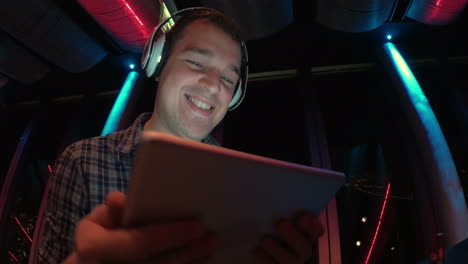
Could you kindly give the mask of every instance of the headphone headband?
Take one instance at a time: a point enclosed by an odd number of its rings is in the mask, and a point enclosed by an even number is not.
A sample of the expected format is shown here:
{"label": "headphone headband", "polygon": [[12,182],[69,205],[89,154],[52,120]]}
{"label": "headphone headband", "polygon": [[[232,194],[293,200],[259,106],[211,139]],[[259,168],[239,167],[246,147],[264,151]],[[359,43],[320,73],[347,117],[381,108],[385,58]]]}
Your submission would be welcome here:
{"label": "headphone headband", "polygon": [[[183,16],[187,13],[202,11],[212,11],[222,14],[222,13],[216,10],[204,7],[191,7],[189,8],[183,9],[176,12],[169,17],[165,19],[156,27],[154,29],[147,41],[144,48],[141,60],[141,67],[146,73],[146,77],[152,77],[160,74],[168,55],[169,51],[166,35],[162,29],[170,20],[180,16]],[[231,102],[229,103],[228,110],[232,110],[238,107],[245,95],[248,77],[248,58],[247,49],[244,42],[240,40],[241,52],[241,62],[240,77],[235,89]]]}

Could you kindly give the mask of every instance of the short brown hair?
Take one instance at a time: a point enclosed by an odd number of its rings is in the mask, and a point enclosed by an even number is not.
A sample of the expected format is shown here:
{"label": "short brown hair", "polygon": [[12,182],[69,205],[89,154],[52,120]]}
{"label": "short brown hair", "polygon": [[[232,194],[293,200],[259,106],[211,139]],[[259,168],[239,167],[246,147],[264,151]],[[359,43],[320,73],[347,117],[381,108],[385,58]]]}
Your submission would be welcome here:
{"label": "short brown hair", "polygon": [[166,35],[166,38],[168,42],[168,51],[169,53],[178,40],[182,39],[182,34],[187,26],[193,22],[197,20],[203,20],[221,29],[227,34],[234,40],[240,43],[241,42],[240,29],[237,23],[231,18],[218,11],[209,9],[202,9],[200,10],[188,11],[188,13],[182,15],[182,17],[176,21],[174,25],[171,29]]}

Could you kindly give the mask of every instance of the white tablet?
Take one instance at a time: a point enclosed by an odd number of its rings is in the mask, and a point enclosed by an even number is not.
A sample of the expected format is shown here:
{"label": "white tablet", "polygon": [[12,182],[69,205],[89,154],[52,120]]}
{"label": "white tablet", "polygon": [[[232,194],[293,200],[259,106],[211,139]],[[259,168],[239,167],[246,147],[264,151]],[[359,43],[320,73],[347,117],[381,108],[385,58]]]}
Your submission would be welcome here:
{"label": "white tablet", "polygon": [[216,232],[221,241],[221,247],[213,257],[210,263],[236,264],[241,263],[255,263],[250,251],[258,244],[259,235],[266,233],[273,233],[273,218],[278,217],[289,217],[299,209],[306,209],[319,214],[333,197],[345,179],[344,174],[332,171],[295,164],[254,155],[184,139],[156,132],[144,132],[140,142],[128,191],[127,204],[124,212],[123,223],[127,226],[149,223],[160,220],[197,216],[210,229]]}

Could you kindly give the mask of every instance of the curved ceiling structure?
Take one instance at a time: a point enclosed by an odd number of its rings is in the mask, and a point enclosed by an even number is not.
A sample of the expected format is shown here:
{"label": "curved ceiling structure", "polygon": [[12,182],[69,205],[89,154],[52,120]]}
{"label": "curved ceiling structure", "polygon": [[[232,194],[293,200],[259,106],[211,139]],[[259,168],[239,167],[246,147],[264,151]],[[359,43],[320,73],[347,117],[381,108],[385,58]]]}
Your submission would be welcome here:
{"label": "curved ceiling structure", "polygon": [[3,1],[0,13],[0,27],[12,37],[21,43],[40,57],[45,59],[49,62],[69,72],[81,72],[87,70],[99,62],[108,52],[88,35],[58,7],[54,3],[52,0],[30,0],[26,1]]}
{"label": "curved ceiling structure", "polygon": [[223,12],[234,18],[240,25],[242,32],[243,38],[248,40],[264,38],[274,33],[279,31],[288,25],[293,22],[294,17],[293,12],[293,0],[260,0],[256,1],[242,0],[230,1],[202,0],[201,2],[203,6],[209,7]]}
{"label": "curved ceiling structure", "polygon": [[160,5],[157,1],[149,0],[102,0],[98,1],[92,0],[77,0],[81,5],[112,38],[116,42],[125,50],[138,53],[141,52],[147,39],[150,35],[154,27],[159,24]]}
{"label": "curved ceiling structure", "polygon": [[317,22],[334,30],[348,32],[364,32],[372,30],[380,26],[386,22],[393,9],[395,0],[331,0],[317,0],[317,7],[316,18]]}
{"label": "curved ceiling structure", "polygon": [[[132,53],[140,53],[147,38],[160,19],[162,2],[166,4],[171,12],[190,6],[199,5],[213,8],[222,11],[236,19],[240,24],[243,36],[246,40],[256,40],[268,37],[278,32],[297,20],[298,13],[307,18],[306,23],[316,22],[328,28],[343,32],[364,32],[373,30],[387,22],[411,22],[411,19],[425,24],[445,25],[457,18],[467,4],[467,0],[420,0],[408,1],[386,0],[315,0],[304,10],[294,10],[298,1],[288,0],[238,0],[234,1],[202,0],[195,2],[188,0],[169,0],[165,1],[151,0],[79,0],[73,4],[68,5],[51,0],[3,1],[0,10],[0,71],[5,76],[26,84],[41,80],[54,64],[68,72],[81,72],[86,71],[98,63],[109,53],[126,51]],[[392,18],[396,11],[402,13],[396,18]],[[314,34],[305,30],[300,34]]]}
{"label": "curved ceiling structure", "polygon": [[[49,66],[18,44],[15,40],[11,38],[4,32],[0,31],[0,72],[7,76],[24,84],[28,84],[33,83],[43,78],[49,71]],[[4,79],[7,80],[7,77],[3,76]]]}
{"label": "curved ceiling structure", "polygon": [[407,17],[411,18],[417,21],[428,24],[439,25],[445,25],[451,22],[461,13],[468,2],[467,0],[413,0],[408,10]]}

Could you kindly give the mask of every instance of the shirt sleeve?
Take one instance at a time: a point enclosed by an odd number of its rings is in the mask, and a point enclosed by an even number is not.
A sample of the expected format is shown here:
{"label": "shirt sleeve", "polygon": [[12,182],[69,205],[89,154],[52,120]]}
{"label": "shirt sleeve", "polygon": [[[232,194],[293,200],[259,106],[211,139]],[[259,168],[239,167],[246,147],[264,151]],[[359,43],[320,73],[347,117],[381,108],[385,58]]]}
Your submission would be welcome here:
{"label": "shirt sleeve", "polygon": [[75,246],[74,239],[75,228],[78,221],[87,214],[89,208],[88,199],[87,185],[81,164],[83,164],[83,157],[82,152],[83,148],[82,143],[75,143],[66,148],[56,162],[55,168],[52,174],[45,212],[46,224],[38,254],[36,257],[36,263],[60,263],[73,251]]}

